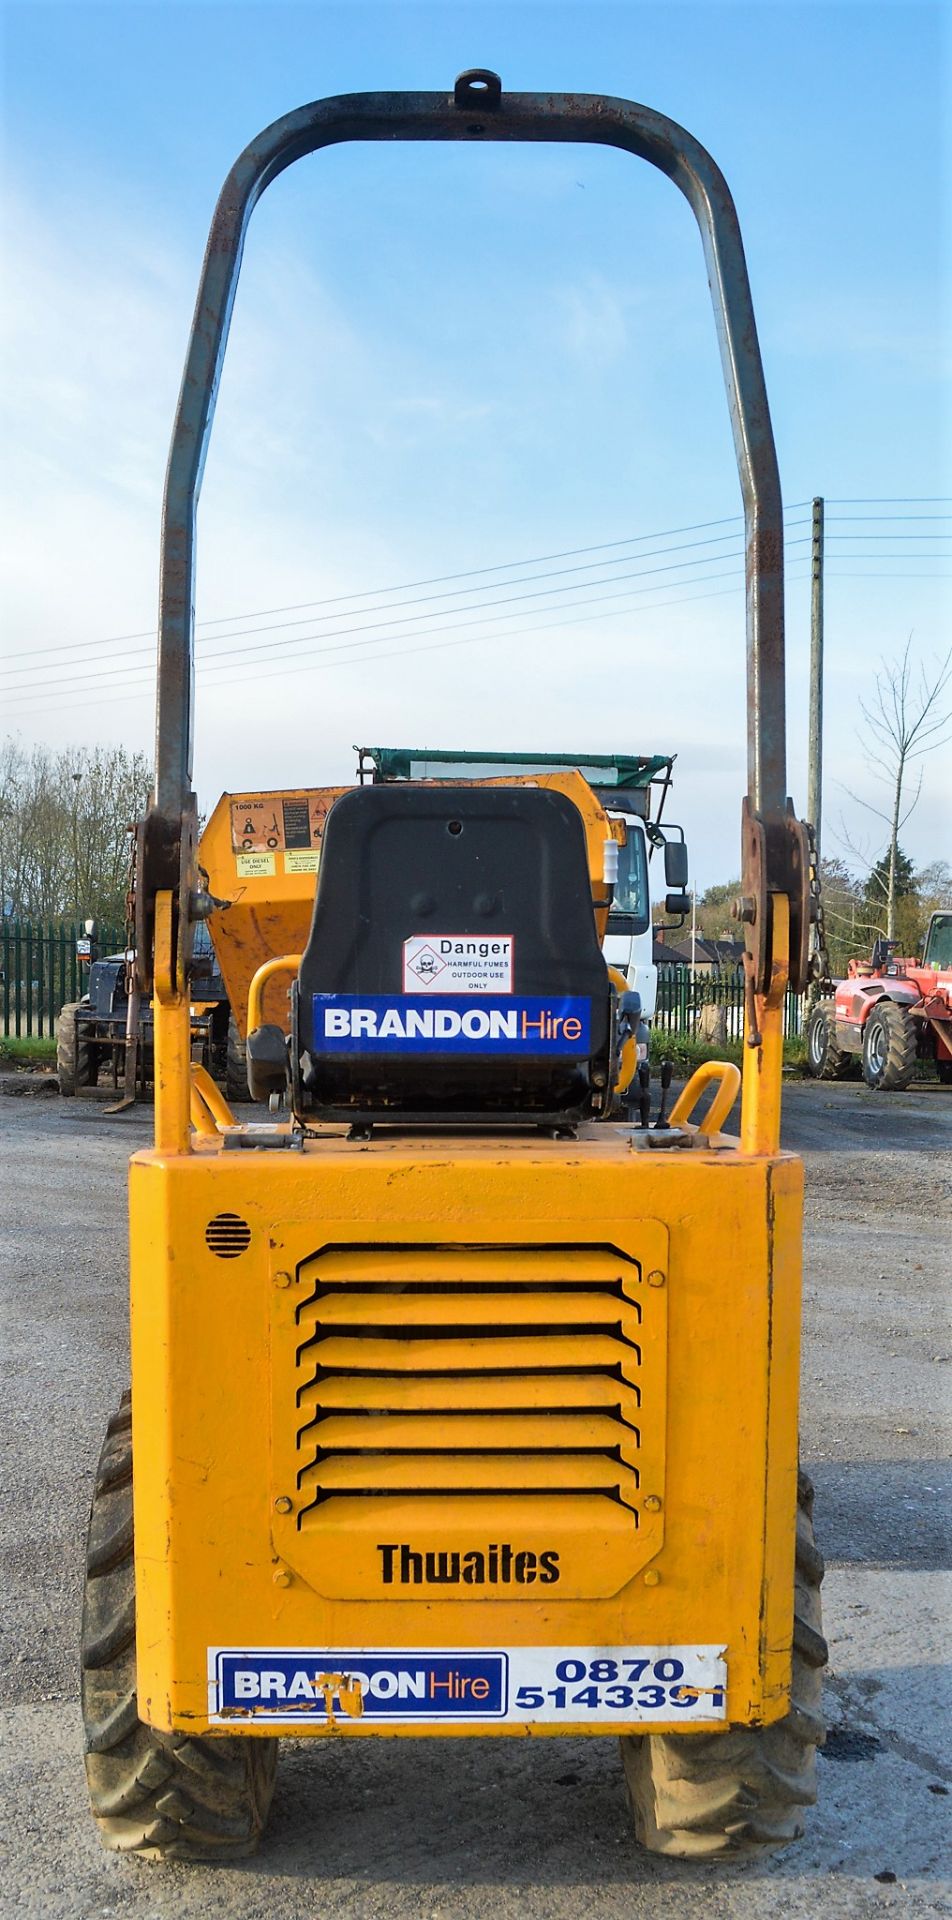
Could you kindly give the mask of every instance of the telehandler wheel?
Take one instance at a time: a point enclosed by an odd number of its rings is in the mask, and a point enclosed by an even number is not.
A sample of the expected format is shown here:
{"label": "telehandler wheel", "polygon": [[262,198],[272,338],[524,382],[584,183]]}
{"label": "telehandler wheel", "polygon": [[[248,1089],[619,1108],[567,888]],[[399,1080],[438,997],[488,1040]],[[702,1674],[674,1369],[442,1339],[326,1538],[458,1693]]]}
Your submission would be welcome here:
{"label": "telehandler wheel", "polygon": [[806,1475],[799,1475],[791,1707],[785,1718],[767,1727],[735,1727],[722,1734],[625,1736],[620,1742],[637,1838],[651,1852],[685,1858],[739,1858],[788,1844],[804,1832],[800,1809],[816,1802],[815,1752],[826,1736],[821,1711],[821,1673],[828,1656],[821,1630],[820,1586],[824,1563],[814,1543],[812,1519],[813,1488]]}
{"label": "telehandler wheel", "polygon": [[82,1695],[86,1772],[93,1813],[104,1845],[111,1851],[134,1853],[146,1859],[206,1862],[231,1859],[253,1853],[266,1822],[273,1792],[278,1753],[278,1740],[228,1736],[213,1738],[156,1732],[138,1719],[136,1694],[131,1421],[130,1396],[126,1394],[116,1415],[110,1420],[97,1472],[89,1526],[82,1631]]}
{"label": "telehandler wheel", "polygon": [[95,1085],[98,1075],[98,1054],[80,1034],[76,1016],[78,1009],[89,1004],[88,999],[75,1003],[69,1003],[62,1008],[57,1023],[57,1076],[61,1097],[74,1097],[78,1088]]}
{"label": "telehandler wheel", "polygon": [[834,1004],[830,999],[817,1002],[810,1016],[805,1035],[808,1070],[812,1077],[828,1080],[846,1078],[859,1067],[859,1059],[840,1047],[836,1038]]}
{"label": "telehandler wheel", "polygon": [[886,997],[879,1002],[868,1016],[863,1039],[862,1071],[867,1085],[874,1090],[888,1091],[905,1089],[913,1077],[917,1054],[916,1025],[904,1007]]}
{"label": "telehandler wheel", "polygon": [[249,1102],[250,1096],[247,1079],[247,1064],[245,1043],[239,1032],[234,1015],[229,1016],[226,1064],[226,1094],[230,1103]]}
{"label": "telehandler wheel", "polygon": [[937,1059],[936,1064],[937,1072],[940,1083],[946,1085],[952,1084],[952,1060],[943,1059],[939,1060]]}

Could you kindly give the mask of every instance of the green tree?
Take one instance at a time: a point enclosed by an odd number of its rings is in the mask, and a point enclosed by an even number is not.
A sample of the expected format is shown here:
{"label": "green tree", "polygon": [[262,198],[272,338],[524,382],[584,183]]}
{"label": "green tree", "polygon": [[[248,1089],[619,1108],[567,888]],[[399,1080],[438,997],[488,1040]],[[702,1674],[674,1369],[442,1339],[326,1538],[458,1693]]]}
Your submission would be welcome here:
{"label": "green tree", "polygon": [[151,771],[144,755],[120,747],[76,748],[54,753],[42,746],[27,751],[9,737],[0,748],[0,891],[3,912],[18,918],[37,920],[91,917],[116,925],[124,919],[129,857],[128,829],[143,812],[151,784]]}
{"label": "green tree", "polygon": [[871,869],[864,888],[864,897],[867,905],[876,911],[884,910],[889,897],[891,867],[893,871],[893,896],[895,900],[916,893],[916,877],[913,863],[897,843],[895,851],[894,868],[891,852],[888,848]]}

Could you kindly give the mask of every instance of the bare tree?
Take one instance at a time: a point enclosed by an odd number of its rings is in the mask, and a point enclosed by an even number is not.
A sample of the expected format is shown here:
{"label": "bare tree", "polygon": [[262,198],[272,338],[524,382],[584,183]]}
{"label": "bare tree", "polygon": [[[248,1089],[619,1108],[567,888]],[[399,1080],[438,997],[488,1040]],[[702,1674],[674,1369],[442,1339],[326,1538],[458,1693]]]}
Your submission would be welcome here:
{"label": "bare tree", "polygon": [[887,812],[851,793],[851,798],[888,825],[885,901],[888,939],[895,938],[898,835],[917,805],[922,789],[923,770],[920,765],[913,797],[906,803],[907,782],[913,765],[949,739],[944,731],[952,717],[952,708],[942,709],[942,698],[952,676],[952,649],[929,677],[921,662],[917,679],[914,674],[911,633],[900,661],[883,661],[870,702],[860,701],[864,724],[860,737],[868,764],[876,776],[888,783],[889,801]]}

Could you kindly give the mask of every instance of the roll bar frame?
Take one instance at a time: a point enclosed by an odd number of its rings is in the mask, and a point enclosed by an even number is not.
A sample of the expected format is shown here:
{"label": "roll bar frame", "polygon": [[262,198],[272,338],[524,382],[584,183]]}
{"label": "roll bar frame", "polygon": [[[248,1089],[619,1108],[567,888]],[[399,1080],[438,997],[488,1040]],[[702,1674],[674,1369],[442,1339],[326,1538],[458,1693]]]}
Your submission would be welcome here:
{"label": "roll bar frame", "polygon": [[607,145],[645,159],[675,182],[693,209],[704,247],[744,506],[747,597],[747,730],[748,798],[743,838],[744,890],[739,917],[745,920],[750,990],[766,992],[770,977],[769,892],[786,892],[794,915],[792,954],[805,931],[796,917],[803,898],[803,849],[786,795],[785,735],[783,518],[778,468],[747,268],[736,209],[725,179],[709,153],[683,127],[650,109],[621,98],[579,94],[504,93],[498,75],[473,69],[459,76],[452,92],[351,94],[319,100],[273,122],[243,151],[225,181],[210,228],[173,431],[166,478],[162,527],[154,795],[140,832],[137,889],[140,968],[144,986],[151,972],[155,894],[170,887],[180,903],[179,981],[188,975],[190,898],[194,903],[194,797],[191,791],[194,694],[194,590],[197,506],[248,223],[259,197],[277,176],[305,155],[350,141],[534,141]]}

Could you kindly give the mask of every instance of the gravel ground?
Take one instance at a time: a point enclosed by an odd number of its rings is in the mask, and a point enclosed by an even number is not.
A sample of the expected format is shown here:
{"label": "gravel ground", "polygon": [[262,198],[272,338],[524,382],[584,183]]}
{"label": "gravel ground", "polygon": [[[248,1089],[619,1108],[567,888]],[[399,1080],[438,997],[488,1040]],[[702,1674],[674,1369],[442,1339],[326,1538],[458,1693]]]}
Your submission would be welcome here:
{"label": "gravel ground", "polygon": [[614,1741],[511,1742],[285,1743],[273,1822],[258,1858],[226,1869],[151,1868],[101,1852],[85,1804],[77,1707],[76,1639],[84,1516],[104,1419],[126,1381],[124,1162],[149,1133],[147,1112],[110,1119],[97,1103],[28,1094],[0,1101],[5,1391],[0,1432],[7,1503],[2,1523],[5,1605],[2,1710],[6,1911],[29,1915],[298,1920],[298,1916],[544,1916],[546,1920],[687,1920],[687,1916],[952,1915],[940,1862],[948,1853],[952,1775],[945,1748],[951,1696],[943,1667],[950,1620],[947,1441],[952,1338],[945,1316],[952,1265],[952,1093],[936,1087],[877,1097],[861,1086],[805,1084],[787,1089],[786,1143],[804,1153],[808,1171],[803,1427],[805,1460],[816,1480],[818,1530],[830,1565],[824,1595],[832,1662],[826,1699],[832,1734],[820,1763],[820,1803],[799,1846],[765,1864],[729,1869],[689,1868],[639,1855],[631,1840]]}

